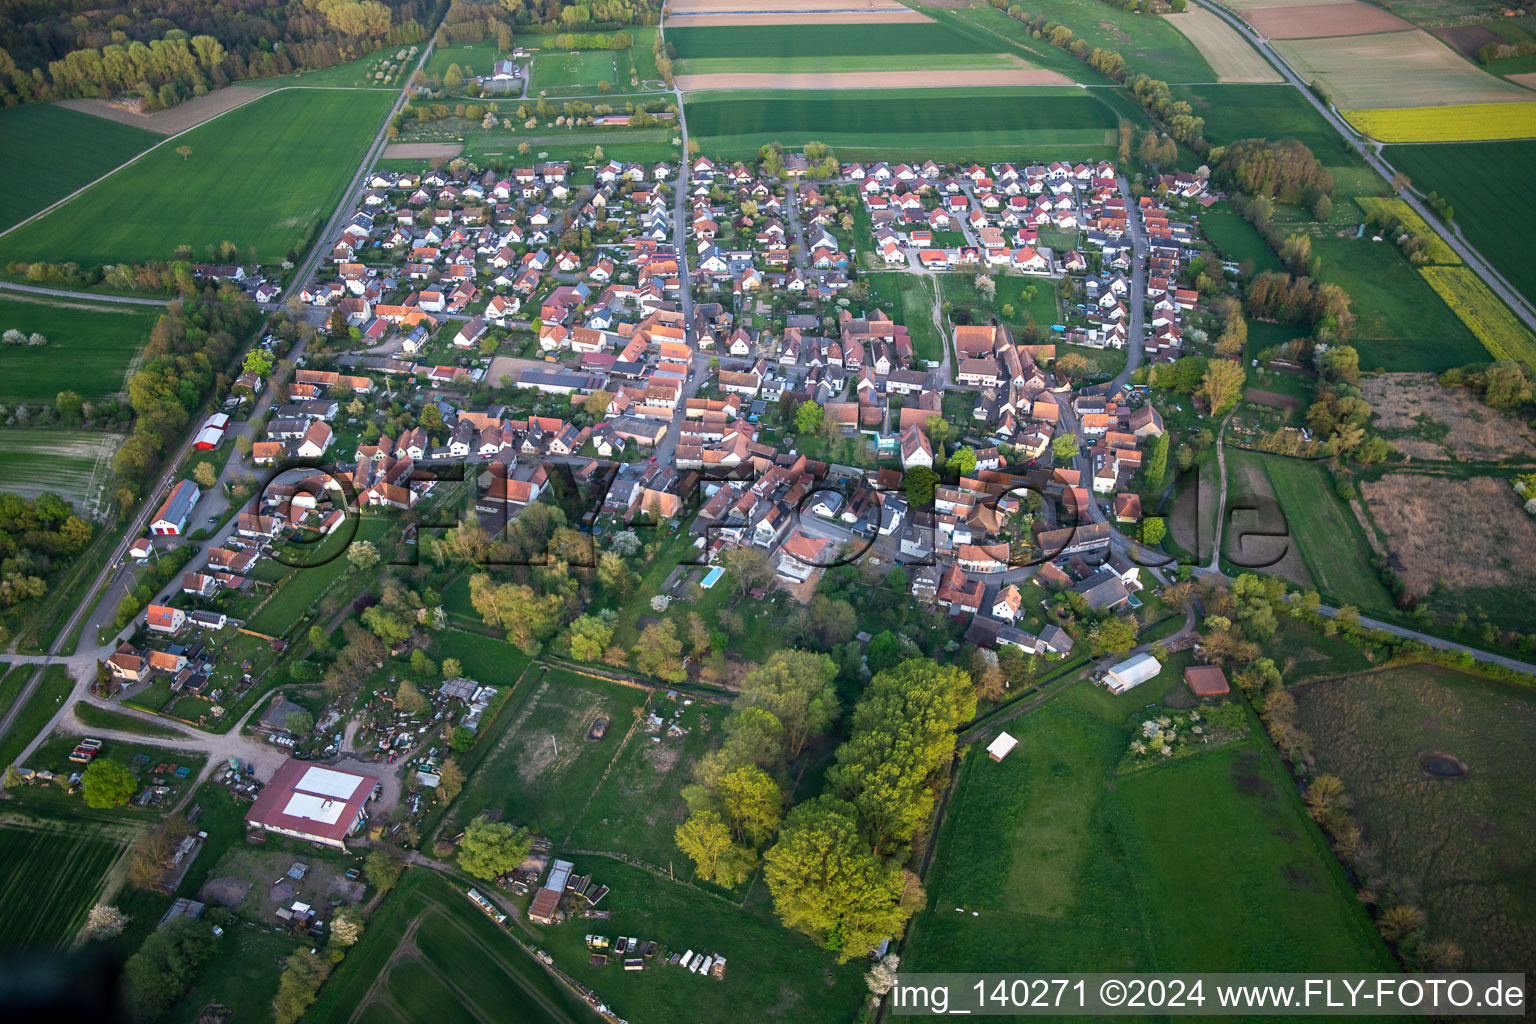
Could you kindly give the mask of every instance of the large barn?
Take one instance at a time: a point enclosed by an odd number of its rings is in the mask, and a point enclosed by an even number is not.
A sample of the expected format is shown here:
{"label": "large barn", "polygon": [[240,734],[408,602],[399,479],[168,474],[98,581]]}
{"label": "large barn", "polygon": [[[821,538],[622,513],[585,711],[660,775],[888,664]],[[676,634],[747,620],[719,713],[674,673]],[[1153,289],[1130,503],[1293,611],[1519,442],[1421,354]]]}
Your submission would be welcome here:
{"label": "large barn", "polygon": [[341,849],[346,849],[346,839],[359,831],[367,819],[366,805],[382,793],[381,781],[375,776],[288,759],[276,772],[248,813],[247,823],[251,826]]}

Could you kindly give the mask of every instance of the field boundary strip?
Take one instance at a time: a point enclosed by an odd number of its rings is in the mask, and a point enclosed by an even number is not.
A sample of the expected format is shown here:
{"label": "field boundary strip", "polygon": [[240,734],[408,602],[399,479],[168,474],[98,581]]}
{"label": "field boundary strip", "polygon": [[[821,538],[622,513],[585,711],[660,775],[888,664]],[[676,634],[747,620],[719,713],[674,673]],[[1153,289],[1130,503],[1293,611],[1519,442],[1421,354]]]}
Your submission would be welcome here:
{"label": "field boundary strip", "polygon": [[1422,266],[1419,272],[1436,292],[1495,358],[1514,359],[1536,369],[1536,339],[1504,304],[1469,267],[1459,266]]}

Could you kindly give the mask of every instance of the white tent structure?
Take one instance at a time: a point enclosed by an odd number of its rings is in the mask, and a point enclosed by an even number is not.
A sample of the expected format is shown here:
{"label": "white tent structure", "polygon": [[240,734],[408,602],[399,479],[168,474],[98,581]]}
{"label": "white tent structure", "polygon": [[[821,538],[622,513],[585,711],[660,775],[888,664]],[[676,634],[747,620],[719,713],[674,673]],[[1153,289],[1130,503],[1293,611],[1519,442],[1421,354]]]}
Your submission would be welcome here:
{"label": "white tent structure", "polygon": [[1158,675],[1161,670],[1161,664],[1149,653],[1142,653],[1112,666],[1105,675],[1105,683],[1111,693],[1120,694]]}

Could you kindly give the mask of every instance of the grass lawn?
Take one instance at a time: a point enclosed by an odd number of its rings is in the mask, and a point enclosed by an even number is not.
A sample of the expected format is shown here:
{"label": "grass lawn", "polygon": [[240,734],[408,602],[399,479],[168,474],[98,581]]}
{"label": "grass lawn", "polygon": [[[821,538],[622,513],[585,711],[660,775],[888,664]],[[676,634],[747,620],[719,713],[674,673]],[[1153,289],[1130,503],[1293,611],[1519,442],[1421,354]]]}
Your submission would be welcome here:
{"label": "grass lawn", "polygon": [[27,334],[40,333],[49,340],[45,346],[0,345],[0,403],[52,403],[60,390],[71,389],[89,402],[123,390],[126,371],[135,354],[143,347],[161,311],[153,308],[119,304],[52,301],[8,292],[0,301],[0,330],[17,329]]}
{"label": "grass lawn", "polygon": [[1352,604],[1362,609],[1392,614],[1393,602],[1370,563],[1370,548],[1354,517],[1336,496],[1322,464],[1293,459],[1259,456],[1291,533],[1320,592],[1333,604]]}
{"label": "grass lawn", "polygon": [[1436,371],[1488,358],[1484,348],[1406,259],[1389,243],[1354,238],[1352,231],[1343,239],[1331,230],[1312,237],[1312,250],[1322,261],[1324,279],[1342,286],[1351,296],[1351,309],[1358,318],[1352,343],[1359,350],[1361,367],[1383,367],[1390,371]]}
{"label": "grass lawn", "polygon": [[[1518,970],[1536,955],[1536,890],[1530,883],[1536,842],[1536,777],[1530,770],[1529,736],[1536,727],[1536,693],[1434,666],[1413,664],[1296,687],[1299,725],[1311,735],[1318,768],[1342,779],[1356,819],[1377,852],[1391,903],[1408,902],[1427,914],[1427,938],[1454,940],[1466,953],[1463,970]],[[1462,760],[1470,770],[1461,777],[1433,777],[1420,764],[1421,753],[1438,752]]]}
{"label": "grass lawn", "polygon": [[[463,823],[485,809],[500,809],[504,820],[525,825],[559,843],[581,817],[588,798],[619,751],[636,713],[645,703],[648,692],[554,668],[544,671],[520,706],[509,715],[505,734],[500,736],[452,807],[453,817]],[[600,715],[609,719],[609,727],[601,741],[586,738],[592,725]]]}
{"label": "grass lawn", "polygon": [[493,40],[436,47],[424,66],[425,73],[442,76],[452,64],[457,64],[466,78],[476,75],[490,75],[494,62],[505,56]]}
{"label": "grass lawn", "polygon": [[141,807],[132,804],[113,808],[90,808],[80,792],[70,793],[61,785],[71,774],[83,771],[85,766],[68,760],[80,737],[72,734],[54,733],[26,758],[25,767],[53,772],[58,779],[53,785],[37,782],[20,787],[10,794],[16,805],[25,810],[55,817],[140,822],[158,818],[178,801],[190,780],[195,779],[206,763],[207,755],[201,752],[136,743],[106,740],[98,756],[120,762],[139,780],[135,795],[152,785],[169,788],[156,803]]}
{"label": "grass lawn", "polygon": [[546,92],[552,95],[582,95],[598,92],[599,82],[607,82],[610,88],[617,86],[628,92],[628,60],[625,52],[606,50],[586,50],[582,51],[550,51],[537,53],[533,59],[533,75],[529,93],[535,95]]}
{"label": "grass lawn", "polygon": [[4,109],[0,114],[0,171],[8,185],[0,197],[0,228],[8,227],[98,178],[163,139],[156,133],[50,103],[30,103]]}
{"label": "grass lawn", "polygon": [[623,746],[610,772],[567,837],[567,843],[581,848],[611,850],[664,869],[670,864],[686,875],[692,875],[692,863],[674,846],[673,831],[686,818],[687,808],[681,796],[682,788],[691,783],[693,765],[724,738],[720,726],[727,710],[721,706],[696,702],[685,709],[680,702],[657,699],[649,708],[671,724],[675,710],[683,711],[675,721],[689,732],[681,737],[671,737],[663,730],[653,735],[638,729]]}
{"label": "grass lawn", "polygon": [[[436,661],[451,657],[459,660],[466,676],[486,685],[509,687],[520,675],[532,660],[514,646],[499,638],[458,629],[450,629],[442,634],[434,654]],[[470,614],[478,622],[478,618],[471,609]]]}
{"label": "grass lawn", "polygon": [[[301,619],[311,613],[327,590],[350,566],[344,553],[325,561],[328,551],[345,547],[349,542],[350,527],[344,525],[334,534],[322,541],[322,547],[316,549],[316,564],[290,569],[277,584],[277,593],[247,622],[247,628],[269,635],[278,636],[287,632]],[[371,540],[377,545],[388,532],[389,524],[387,517],[365,516],[359,521],[354,540]],[[311,556],[306,552],[289,556],[294,561]]]}
{"label": "grass lawn", "polygon": [[86,701],[77,701],[73,708],[74,715],[88,728],[107,729],[152,737],[179,737],[185,735],[178,730],[90,703]]}
{"label": "grass lawn", "polygon": [[1448,200],[1454,210],[1455,222],[1469,241],[1513,285],[1529,298],[1536,295],[1536,265],[1526,256],[1526,228],[1536,216],[1536,197],[1528,186],[1536,172],[1536,141],[1404,146],[1390,146],[1384,152],[1384,158],[1410,178],[1415,189],[1425,193],[1435,191]]}
{"label": "grass lawn", "polygon": [[[610,159],[634,162],[677,161],[680,150],[670,142],[676,135],[675,127],[637,129],[603,128],[588,130],[574,130],[555,135],[526,135],[500,130],[489,132],[471,131],[464,152],[465,159],[510,160],[517,156],[520,145],[525,142],[530,145],[530,157],[545,153],[544,160],[568,160],[578,167],[592,163],[593,148],[601,145],[605,161]],[[421,169],[428,161],[403,161],[402,168]]]}
{"label": "grass lawn", "polygon": [[7,913],[0,921],[0,948],[46,950],[64,947],[83,923],[87,912],[100,893],[106,873],[122,852],[122,844],[74,824],[69,827],[40,825],[35,827],[9,824],[0,827],[0,900],[12,908],[25,908],[24,912]]}
{"label": "grass lawn", "polygon": [[1255,272],[1278,271],[1284,269],[1277,255],[1255,228],[1227,204],[1223,203],[1203,211],[1199,215],[1199,229],[1224,257],[1239,263],[1251,259]]}
{"label": "grass lawn", "polygon": [[369,920],[364,936],[334,973],[304,1019],[319,1023],[348,1017],[365,1022],[446,1019],[513,1020],[530,1024],[588,1024],[594,1015],[538,965],[524,948],[466,898],[465,887],[423,869],[409,869],[393,892]]}
{"label": "grass lawn", "polygon": [[774,140],[793,147],[817,139],[842,150],[928,153],[941,160],[963,153],[1002,150],[1040,153],[1059,147],[1100,147],[1111,145],[1119,114],[1106,98],[1078,88],[1020,88],[904,90],[784,91],[756,93],[749,97],[729,92],[691,93],[685,101],[690,138],[697,137],[705,152],[730,153]]}
{"label": "grass lawn", "polygon": [[[939,848],[928,882],[929,906],[917,916],[904,965],[908,970],[981,971],[999,963],[1028,963],[1042,970],[1217,970],[1390,969],[1390,960],[1309,821],[1277,761],[1252,738],[1128,777],[1112,774],[1131,736],[1125,719],[1163,696],[1186,696],[1176,678],[1159,678],[1118,697],[1081,683],[1007,727],[1021,745],[1001,764],[988,760],[976,744],[967,754],[938,838]],[[1233,868],[1210,872],[1212,862]]]}
{"label": "grass lawn", "polygon": [[[40,683],[19,711],[9,730],[0,739],[0,765],[12,764],[27,745],[42,729],[63,704],[75,684],[65,665],[54,664],[47,667]],[[23,683],[30,677],[33,666],[26,666]]]}
{"label": "grass lawn", "polygon": [[933,319],[934,295],[929,279],[910,274],[898,273],[873,273],[865,275],[864,280],[870,288],[872,299],[888,316],[907,327],[912,338],[914,353],[917,357],[936,364],[942,360],[944,341]]}
{"label": "grass lawn", "polygon": [[[967,307],[976,311],[972,323],[984,323],[995,317],[1008,326],[1018,341],[1023,341],[1022,329],[1032,320],[1042,334],[1048,333],[1051,324],[1060,322],[1056,281],[1050,278],[1015,275],[999,275],[991,277],[996,283],[995,296],[990,299],[983,297],[975,286],[975,273],[948,273],[937,276],[942,298],[956,307]],[[1003,316],[1006,306],[1012,306],[1011,316]]]}
{"label": "grass lawn", "polygon": [[[302,249],[321,220],[332,209],[393,99],[388,91],[296,90],[273,93],[232,111],[181,136],[177,147],[163,146],[43,218],[0,239],[2,260],[71,260],[88,265],[172,258],[178,245],[190,244],[196,258],[204,258],[208,249],[228,239],[238,247],[243,261],[253,248],[258,262],[279,263],[290,248]],[[184,145],[193,150],[185,160],[175,150]]]}
{"label": "grass lawn", "polygon": [[[635,1024],[669,1024],[676,1021],[723,1021],[739,1017],[748,1006],[753,1021],[782,1021],[797,1024],[830,1024],[852,1020],[867,992],[862,976],[866,966],[858,961],[839,966],[832,955],[801,934],[784,930],[773,916],[762,884],[744,909],[716,896],[620,862],[591,856],[574,857],[577,870],[612,888],[603,905],[613,913],[612,922],[571,921],[543,929],[539,944],[553,954],[557,966],[598,993],[618,1013]],[[582,936],[593,931],[652,939],[668,950],[718,953],[728,959],[723,980],[704,980],[678,967],[660,964],[660,952],[641,972],[623,972],[614,964],[591,967]]]}

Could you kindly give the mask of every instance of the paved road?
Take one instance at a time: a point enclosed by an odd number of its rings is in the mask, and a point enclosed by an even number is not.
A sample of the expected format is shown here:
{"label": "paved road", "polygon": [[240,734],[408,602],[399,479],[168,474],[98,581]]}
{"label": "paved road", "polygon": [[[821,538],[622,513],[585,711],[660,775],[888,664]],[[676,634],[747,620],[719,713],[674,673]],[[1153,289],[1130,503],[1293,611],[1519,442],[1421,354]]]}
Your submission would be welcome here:
{"label": "paved road", "polygon": [[[1331,105],[1322,101],[1273,49],[1266,38],[1258,34],[1244,21],[1212,0],[1194,0],[1197,4],[1216,14],[1233,27],[1264,55],[1307,100],[1380,175],[1390,182],[1396,171],[1375,152],[1374,148],[1336,113]],[[1454,229],[1440,232],[1450,246],[1514,311],[1531,328],[1536,331],[1536,311],[1523,295],[1506,281],[1490,263]],[[1406,190],[1399,194],[1428,223],[1436,225],[1439,217],[1410,191]]]}

